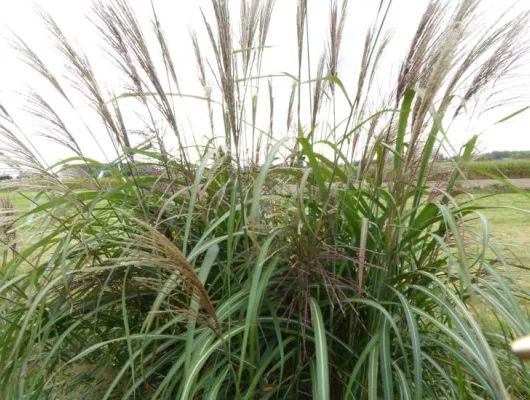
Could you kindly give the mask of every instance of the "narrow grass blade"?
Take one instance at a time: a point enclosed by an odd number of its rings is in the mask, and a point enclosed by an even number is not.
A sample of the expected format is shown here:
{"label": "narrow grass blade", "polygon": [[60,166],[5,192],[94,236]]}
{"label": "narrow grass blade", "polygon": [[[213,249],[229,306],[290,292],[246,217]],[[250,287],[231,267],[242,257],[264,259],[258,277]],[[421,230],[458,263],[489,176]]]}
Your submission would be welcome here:
{"label": "narrow grass blade", "polygon": [[310,305],[311,303],[311,309],[312,323],[315,334],[316,360],[316,374],[317,378],[315,398],[326,400],[330,400],[329,373],[328,352],[326,340],[326,330],[320,307],[316,299],[311,298]]}

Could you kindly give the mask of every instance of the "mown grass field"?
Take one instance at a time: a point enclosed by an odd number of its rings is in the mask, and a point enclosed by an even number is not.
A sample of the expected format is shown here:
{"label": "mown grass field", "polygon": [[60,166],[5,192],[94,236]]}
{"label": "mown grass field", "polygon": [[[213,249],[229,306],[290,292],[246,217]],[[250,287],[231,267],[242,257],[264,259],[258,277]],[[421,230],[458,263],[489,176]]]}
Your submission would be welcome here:
{"label": "mown grass field", "polygon": [[[518,261],[525,266],[530,266],[530,214],[521,210],[527,210],[530,203],[530,198],[527,194],[513,193],[505,193],[488,196],[481,196],[477,202],[480,206],[491,207],[505,207],[503,208],[493,208],[480,211],[488,220],[491,238],[494,242],[508,250],[508,254],[513,252],[513,263]],[[478,221],[474,223],[478,226]]]}
{"label": "mown grass field", "polygon": [[11,199],[18,212],[24,212],[28,210],[31,203],[31,199],[35,197],[35,193],[29,192],[11,192],[4,195]]}
{"label": "mown grass field", "polygon": [[[530,213],[522,211],[529,208],[530,202],[530,195],[521,193],[500,193],[496,194],[486,195],[482,194],[477,197],[477,205],[487,207],[488,209],[480,211],[488,220],[491,238],[496,244],[505,249],[512,254],[512,262],[530,267]],[[32,200],[37,193],[29,192],[10,192],[2,195],[10,198],[19,213],[28,211]],[[478,217],[471,226],[479,227]],[[501,207],[499,208],[489,208],[490,207]]]}

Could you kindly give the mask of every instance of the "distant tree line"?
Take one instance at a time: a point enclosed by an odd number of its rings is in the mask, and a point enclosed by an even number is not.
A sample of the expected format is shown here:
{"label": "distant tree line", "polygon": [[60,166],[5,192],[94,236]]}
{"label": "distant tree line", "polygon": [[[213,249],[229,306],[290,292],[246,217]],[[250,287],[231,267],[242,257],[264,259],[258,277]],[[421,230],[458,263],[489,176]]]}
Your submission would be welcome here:
{"label": "distant tree line", "polygon": [[494,151],[492,152],[486,153],[480,156],[477,160],[483,161],[487,161],[507,159],[530,159],[530,151]]}
{"label": "distant tree line", "polygon": [[[518,151],[494,151],[482,154],[481,154],[475,159],[478,161],[488,161],[511,160],[530,160],[530,150],[522,150]],[[454,156],[450,157],[440,152],[432,156],[432,159],[437,162],[443,162],[454,161],[458,160],[458,156]]]}

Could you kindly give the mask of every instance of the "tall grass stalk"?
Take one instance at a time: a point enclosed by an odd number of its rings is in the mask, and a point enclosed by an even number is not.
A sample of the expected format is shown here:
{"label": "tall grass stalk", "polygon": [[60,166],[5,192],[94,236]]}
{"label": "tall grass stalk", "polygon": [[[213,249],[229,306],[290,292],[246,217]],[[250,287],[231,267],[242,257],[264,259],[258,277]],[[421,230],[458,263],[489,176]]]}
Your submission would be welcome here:
{"label": "tall grass stalk", "polygon": [[[480,230],[469,228],[467,221],[482,211],[474,202],[456,198],[454,187],[472,156],[475,138],[462,148],[444,185],[431,186],[433,157],[440,146],[447,146],[445,128],[494,83],[510,77],[527,48],[522,37],[528,25],[528,14],[483,27],[478,0],[428,3],[393,84],[382,96],[377,78],[391,40],[387,24],[396,2],[381,0],[358,59],[359,73],[352,89],[341,80],[341,51],[347,50],[346,17],[354,3],[331,0],[329,43],[318,61],[310,54],[311,40],[310,2],[299,0],[296,16],[297,70],[275,75],[264,72],[269,28],[274,18],[275,0],[242,0],[239,21],[227,0],[212,0],[212,17],[203,9],[203,25],[190,29],[198,75],[199,93],[182,93],[182,81],[194,78],[178,74],[178,64],[193,62],[171,51],[172,37],[165,36],[163,21],[153,6],[153,41],[126,0],[96,0],[92,17],[125,84],[107,91],[104,77],[95,73],[90,60],[46,13],[42,15],[69,70],[66,79],[51,70],[19,36],[13,40],[24,60],[63,100],[62,106],[48,100],[49,92],[30,92],[28,111],[38,120],[52,146],[64,145],[72,155],[50,167],[4,107],[0,107],[2,160],[32,176],[16,190],[38,192],[32,207],[14,222],[18,233],[34,238],[5,257],[0,273],[0,391],[5,399],[39,398],[277,399],[524,398],[530,396],[529,371],[509,354],[509,341],[530,331],[528,316],[522,304],[530,294],[515,281],[511,265],[490,240],[486,218]],[[117,157],[109,162],[90,159],[66,121],[88,103],[95,119],[82,121],[88,135],[107,135]],[[191,146],[182,127],[179,104],[190,97],[203,103],[212,137]],[[73,169],[84,170],[84,179],[74,189],[58,175]],[[278,108],[275,88],[288,81],[287,110]],[[129,123],[139,112],[145,127],[139,136]],[[105,170],[111,177],[97,178],[99,170]],[[96,119],[104,130],[94,131]]]}

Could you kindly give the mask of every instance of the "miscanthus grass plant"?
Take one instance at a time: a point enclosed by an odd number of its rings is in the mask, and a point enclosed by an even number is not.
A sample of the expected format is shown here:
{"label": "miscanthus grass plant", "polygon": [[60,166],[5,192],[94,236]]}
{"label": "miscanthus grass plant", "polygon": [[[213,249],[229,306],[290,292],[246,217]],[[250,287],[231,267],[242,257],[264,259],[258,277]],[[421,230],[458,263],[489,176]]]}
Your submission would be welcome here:
{"label": "miscanthus grass plant", "polygon": [[[461,148],[451,177],[434,187],[429,182],[434,156],[441,146],[449,149],[445,128],[492,86],[511,76],[528,47],[522,38],[528,22],[528,14],[483,26],[478,1],[428,2],[394,82],[383,95],[376,78],[390,40],[386,24],[393,5],[391,0],[381,0],[359,57],[359,76],[351,89],[342,82],[339,71],[348,2],[330,1],[329,32],[324,54],[316,61],[309,50],[308,1],[299,0],[296,18],[297,70],[278,76],[263,73],[269,26],[274,15],[275,0],[242,0],[239,19],[234,16],[227,0],[212,0],[213,17],[190,32],[196,60],[178,59],[153,8],[154,40],[150,40],[126,0],[96,1],[91,18],[103,37],[124,85],[111,91],[88,59],[46,12],[42,14],[69,71],[66,78],[54,73],[20,37],[13,40],[23,59],[56,92],[55,101],[48,100],[49,91],[28,93],[28,111],[38,119],[51,146],[66,146],[73,156],[49,167],[5,106],[1,107],[2,160],[25,171],[32,179],[18,184],[18,190],[38,192],[31,209],[15,222],[19,233],[30,230],[33,240],[3,259],[0,286],[0,392],[5,399],[81,398],[86,399],[324,399],[529,398],[530,373],[509,351],[509,341],[530,331],[528,316],[522,305],[529,293],[520,286],[510,264],[490,239],[488,225],[475,202],[455,199],[455,183],[473,155],[476,137]],[[84,119],[85,136],[108,134],[118,158],[104,165],[88,157],[66,120],[88,103],[102,128],[96,132],[92,121]],[[191,96],[204,107],[212,135],[207,142],[192,145],[181,125],[178,104]],[[196,62],[202,93],[182,93],[179,80],[195,78],[178,74],[176,63]],[[56,172],[82,166],[87,184],[71,188]],[[287,81],[290,88],[285,106],[278,110],[274,87]],[[131,114],[140,115],[145,127],[140,134],[128,125]],[[468,227],[466,220],[479,217],[482,229]],[[107,170],[110,178],[96,178],[101,169]],[[206,32],[206,42],[200,43],[198,31]]]}

